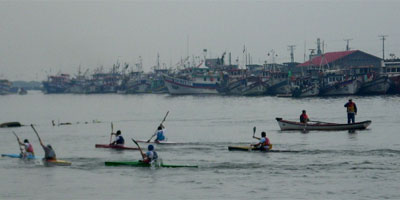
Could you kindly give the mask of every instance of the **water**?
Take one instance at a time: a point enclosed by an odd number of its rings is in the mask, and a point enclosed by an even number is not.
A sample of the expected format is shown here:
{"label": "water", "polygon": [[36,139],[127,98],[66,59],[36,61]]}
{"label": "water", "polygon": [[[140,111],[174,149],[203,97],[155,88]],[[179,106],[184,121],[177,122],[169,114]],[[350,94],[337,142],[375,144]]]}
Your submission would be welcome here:
{"label": "water", "polygon": [[[24,96],[16,95],[0,96],[0,123],[8,121],[19,121],[24,124],[34,124],[44,142],[52,144],[56,151],[58,158],[71,161],[71,167],[44,167],[40,160],[30,161],[0,157],[0,199],[204,199],[399,199],[400,159],[400,137],[398,131],[400,118],[399,105],[400,96],[352,97],[359,109],[356,121],[373,120],[369,129],[352,133],[346,131],[301,133],[296,131],[281,132],[274,117],[296,120],[304,108],[312,120],[335,122],[347,122],[344,105],[349,97],[296,99],[269,97],[176,96],[164,95],[118,95],[114,94],[94,95],[44,95],[37,91]],[[120,151],[93,148],[95,144],[105,144],[109,142],[112,121],[114,125],[114,131],[121,130],[128,146],[135,146],[129,138],[144,139],[149,138],[168,110],[169,115],[165,123],[168,140],[187,143],[183,145],[155,147],[165,164],[175,164],[199,165],[198,169],[184,168],[173,169],[165,168],[158,169],[126,167],[105,167],[103,161],[139,160],[141,155],[136,151]],[[0,129],[0,153],[19,153],[13,130],[23,139],[27,138],[31,141],[38,156],[42,158],[43,152],[33,131],[28,125],[20,128]],[[256,142],[252,137],[252,130],[255,125],[258,137],[261,131],[265,131],[276,149],[302,151],[294,153],[228,152],[227,145],[246,145]],[[51,121],[73,123],[66,126],[52,126]]]}

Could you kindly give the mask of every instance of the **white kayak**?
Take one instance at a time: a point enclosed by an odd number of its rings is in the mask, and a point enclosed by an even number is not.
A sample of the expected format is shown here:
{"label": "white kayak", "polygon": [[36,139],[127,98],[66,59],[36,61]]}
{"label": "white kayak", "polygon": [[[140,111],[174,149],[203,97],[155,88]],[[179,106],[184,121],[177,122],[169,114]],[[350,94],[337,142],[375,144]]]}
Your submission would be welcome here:
{"label": "white kayak", "polygon": [[348,130],[365,129],[370,125],[372,121],[370,120],[348,124],[331,123],[327,122],[317,122],[319,121],[304,123],[296,122],[292,121],[284,120],[281,118],[276,118],[281,130]]}

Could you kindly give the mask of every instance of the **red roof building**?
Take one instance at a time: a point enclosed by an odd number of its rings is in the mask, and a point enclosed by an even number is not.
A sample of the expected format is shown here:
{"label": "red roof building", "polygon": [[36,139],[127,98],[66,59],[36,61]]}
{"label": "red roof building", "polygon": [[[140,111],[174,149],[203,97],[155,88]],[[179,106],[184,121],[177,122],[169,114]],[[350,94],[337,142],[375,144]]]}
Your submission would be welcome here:
{"label": "red roof building", "polygon": [[364,52],[359,50],[352,50],[348,51],[330,52],[320,55],[314,57],[310,60],[301,64],[297,65],[297,67],[311,67],[315,68],[334,69],[348,69],[352,67],[369,66],[378,68],[381,67],[381,58],[375,56]]}

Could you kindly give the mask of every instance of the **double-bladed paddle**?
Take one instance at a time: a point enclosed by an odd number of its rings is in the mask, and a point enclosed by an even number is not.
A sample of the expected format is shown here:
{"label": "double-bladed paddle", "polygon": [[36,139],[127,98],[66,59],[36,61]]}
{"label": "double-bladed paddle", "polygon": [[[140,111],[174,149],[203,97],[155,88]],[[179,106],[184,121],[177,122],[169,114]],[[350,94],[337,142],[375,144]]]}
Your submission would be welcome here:
{"label": "double-bladed paddle", "polygon": [[[161,126],[163,124],[167,117],[169,113],[169,112],[168,110],[165,116],[159,126]],[[150,142],[153,137],[157,134],[158,126],[155,132],[147,142],[148,144]]]}

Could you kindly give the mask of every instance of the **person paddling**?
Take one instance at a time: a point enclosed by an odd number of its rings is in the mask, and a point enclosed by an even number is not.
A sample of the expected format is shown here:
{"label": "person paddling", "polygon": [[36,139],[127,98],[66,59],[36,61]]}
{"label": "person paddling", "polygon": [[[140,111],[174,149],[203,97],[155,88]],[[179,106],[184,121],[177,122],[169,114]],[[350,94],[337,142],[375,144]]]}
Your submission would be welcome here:
{"label": "person paddling", "polygon": [[156,137],[155,141],[156,143],[160,141],[164,141],[166,140],[165,133],[165,128],[161,123],[156,132]]}
{"label": "person paddling", "polygon": [[23,157],[32,157],[34,156],[34,152],[32,144],[30,144],[28,139],[25,139],[23,143],[18,140],[20,146],[23,146],[25,150]]}
{"label": "person paddling", "polygon": [[32,129],[33,129],[37,136],[41,146],[42,146],[43,149],[45,153],[45,155],[43,159],[46,160],[57,160],[55,151],[54,150],[50,144],[48,144],[45,146],[42,141],[38,133],[32,124],[31,125]]}
{"label": "person paddling", "polygon": [[302,110],[302,114],[300,116],[300,123],[306,123],[310,121],[308,115],[306,114],[306,110]]}
{"label": "person paddling", "polygon": [[259,138],[255,136],[252,137],[259,140],[259,143],[255,144],[250,145],[253,146],[257,148],[260,148],[261,151],[267,151],[271,149],[272,149],[272,144],[270,142],[269,138],[266,137],[266,132],[263,131],[261,134],[261,138]]}
{"label": "person paddling", "polygon": [[148,144],[148,151],[145,153],[142,152],[142,156],[143,158],[142,162],[149,163],[156,162],[158,158],[158,155],[156,151],[155,150],[154,146],[150,144],[149,146]]}
{"label": "person paddling", "polygon": [[121,131],[119,130],[115,133],[111,133],[111,135],[115,135],[116,137],[115,139],[110,145],[124,146],[125,141],[122,135],[121,136]]}
{"label": "person paddling", "polygon": [[355,115],[357,115],[357,108],[356,104],[351,100],[353,99],[349,99],[347,103],[343,106],[347,108],[347,112],[348,124],[353,123],[355,123]]}

